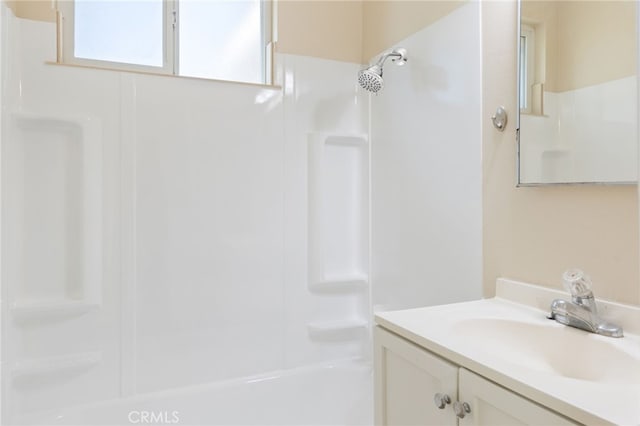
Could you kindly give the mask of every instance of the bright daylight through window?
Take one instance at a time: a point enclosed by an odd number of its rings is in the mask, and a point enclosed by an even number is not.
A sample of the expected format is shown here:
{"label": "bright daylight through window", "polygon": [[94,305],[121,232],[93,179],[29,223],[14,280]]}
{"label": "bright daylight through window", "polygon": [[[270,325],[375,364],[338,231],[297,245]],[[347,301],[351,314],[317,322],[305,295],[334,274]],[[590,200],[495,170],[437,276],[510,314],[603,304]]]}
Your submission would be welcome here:
{"label": "bright daylight through window", "polygon": [[268,84],[269,80],[271,37],[271,22],[270,3],[266,0],[67,0],[58,2],[61,15],[62,43],[59,60],[66,63],[213,79]]}

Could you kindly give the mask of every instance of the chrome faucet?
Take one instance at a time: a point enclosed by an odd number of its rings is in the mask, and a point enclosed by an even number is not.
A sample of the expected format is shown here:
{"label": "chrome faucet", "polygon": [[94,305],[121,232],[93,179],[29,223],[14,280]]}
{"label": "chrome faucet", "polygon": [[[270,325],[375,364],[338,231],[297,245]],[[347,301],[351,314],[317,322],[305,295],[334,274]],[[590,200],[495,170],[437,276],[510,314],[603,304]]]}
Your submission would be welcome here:
{"label": "chrome faucet", "polygon": [[571,295],[571,302],[561,299],[553,300],[550,307],[551,312],[549,318],[553,319],[562,324],[581,329],[598,334],[611,337],[623,337],[623,332],[622,327],[608,322],[601,318],[598,314],[597,307],[593,293],[591,290],[591,281],[581,270],[575,269],[570,269],[563,274],[563,283]]}

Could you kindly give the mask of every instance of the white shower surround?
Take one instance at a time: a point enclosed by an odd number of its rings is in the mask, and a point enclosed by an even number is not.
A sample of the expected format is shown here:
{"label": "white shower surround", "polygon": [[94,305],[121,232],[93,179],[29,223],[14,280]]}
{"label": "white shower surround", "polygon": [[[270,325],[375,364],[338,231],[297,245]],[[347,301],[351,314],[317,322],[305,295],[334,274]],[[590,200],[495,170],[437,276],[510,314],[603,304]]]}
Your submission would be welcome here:
{"label": "white shower surround", "polygon": [[482,285],[482,159],[481,127],[489,124],[487,113],[481,111],[481,59],[480,2],[470,2],[393,46],[407,48],[408,63],[399,69],[388,63],[384,72],[385,90],[371,99],[372,241],[372,280],[373,302],[376,309],[387,310],[442,304],[480,298]]}
{"label": "white shower surround", "polygon": [[[43,423],[84,424],[117,422],[132,409],[166,411],[181,408],[183,422],[285,424],[371,424],[371,378],[367,360],[370,342],[366,327],[326,332],[327,324],[367,324],[372,317],[367,260],[354,255],[355,267],[342,278],[324,270],[329,286],[317,293],[309,279],[309,186],[309,142],[323,136],[332,147],[344,145],[340,140],[359,140],[348,147],[373,145],[373,233],[382,237],[373,242],[374,260],[379,262],[376,303],[402,307],[473,298],[480,294],[480,162],[479,85],[478,6],[470,3],[401,43],[410,50],[410,65],[385,73],[387,90],[371,100],[356,86],[358,64],[279,54],[277,72],[284,89],[88,69],[43,64],[55,56],[55,27],[50,24],[5,17],[3,38],[11,66],[3,70],[7,90],[5,108],[42,116],[87,118],[100,124],[102,153],[102,285],[100,301],[89,309],[49,310],[43,317],[21,310],[24,321],[17,321],[16,310],[9,310],[17,291],[3,276],[3,419],[8,423]],[[234,414],[259,402],[268,414],[257,419],[250,412],[234,418]],[[408,199],[420,200],[410,219],[387,208],[406,209]],[[419,133],[424,140],[439,140],[424,152],[411,143]],[[432,224],[446,216],[450,221],[433,235]],[[331,291],[332,282],[347,281],[347,291]],[[383,245],[403,248],[386,260]],[[389,298],[391,279],[396,280],[399,298]],[[410,167],[397,162],[396,153],[407,155]],[[450,268],[463,268],[447,279],[442,271]],[[426,285],[427,276],[440,280],[434,288]],[[290,407],[314,406],[301,415]],[[466,125],[458,123],[460,114],[471,118]],[[209,408],[225,406],[218,417]],[[417,179],[406,179],[408,171],[418,172]],[[410,119],[410,127],[392,134]],[[426,259],[425,268],[416,268],[416,262]],[[449,177],[444,184],[435,171]],[[398,274],[379,273],[401,268]],[[463,245],[456,254],[448,249]],[[411,287],[416,298],[406,297]],[[11,186],[3,178],[3,191]],[[375,119],[368,129],[369,113]],[[448,235],[451,247],[442,245]],[[444,48],[453,44],[463,50]],[[397,233],[397,241],[386,239]]]}

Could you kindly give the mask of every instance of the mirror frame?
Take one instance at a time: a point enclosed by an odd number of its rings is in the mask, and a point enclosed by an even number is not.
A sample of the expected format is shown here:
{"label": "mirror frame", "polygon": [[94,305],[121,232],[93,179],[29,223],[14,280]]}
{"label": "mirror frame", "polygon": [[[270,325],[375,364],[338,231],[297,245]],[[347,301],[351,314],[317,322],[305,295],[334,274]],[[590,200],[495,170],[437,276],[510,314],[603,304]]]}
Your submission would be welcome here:
{"label": "mirror frame", "polygon": [[[536,183],[522,182],[520,173],[521,169],[521,139],[520,128],[521,124],[520,101],[521,92],[519,75],[521,66],[520,53],[521,55],[521,45],[520,40],[522,25],[522,0],[517,0],[517,4],[516,47],[516,101],[515,105],[516,113],[515,121],[516,151],[516,188],[525,187],[567,186],[581,186],[585,185],[598,186],[625,186],[638,185],[640,178],[640,161],[637,161],[638,177],[638,181],[622,181],[600,182],[593,181],[577,182],[560,182]],[[640,78],[638,78],[638,71],[640,71],[640,26],[636,32],[636,42],[638,53],[638,62],[636,66],[637,77],[639,82],[638,91],[638,118],[636,119],[638,151],[640,151]],[[638,5],[637,15],[640,17],[640,5]],[[640,18],[637,18],[638,25],[640,25]]]}
{"label": "mirror frame", "polygon": [[521,53],[521,44],[520,40],[521,34],[521,27],[522,15],[521,11],[522,5],[521,6],[522,0],[517,0],[517,13],[516,20],[517,18],[515,45],[516,43],[516,73],[515,77],[516,97],[515,107],[516,111],[515,129],[516,137],[516,188],[530,185],[521,182],[520,163],[521,142],[520,139],[520,100],[521,96],[520,89],[520,78],[519,78],[521,66],[521,61],[520,57]]}

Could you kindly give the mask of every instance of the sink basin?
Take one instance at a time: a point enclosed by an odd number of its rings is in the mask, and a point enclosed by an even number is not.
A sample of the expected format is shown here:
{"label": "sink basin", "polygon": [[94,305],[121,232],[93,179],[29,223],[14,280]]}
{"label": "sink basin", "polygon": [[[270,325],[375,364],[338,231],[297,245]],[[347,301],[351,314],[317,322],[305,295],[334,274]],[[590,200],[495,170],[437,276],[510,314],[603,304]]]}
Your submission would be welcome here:
{"label": "sink basin", "polygon": [[533,323],[495,318],[463,319],[454,325],[452,332],[466,343],[479,347],[490,356],[511,364],[543,373],[558,375],[568,378],[593,382],[617,384],[640,384],[640,352],[620,349],[622,345],[611,340],[619,340],[593,334],[567,326],[563,326],[551,321],[547,323]]}

